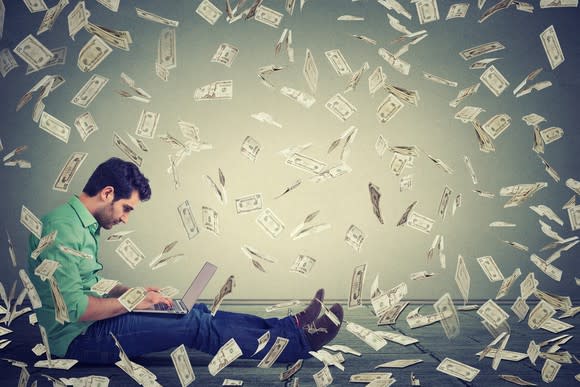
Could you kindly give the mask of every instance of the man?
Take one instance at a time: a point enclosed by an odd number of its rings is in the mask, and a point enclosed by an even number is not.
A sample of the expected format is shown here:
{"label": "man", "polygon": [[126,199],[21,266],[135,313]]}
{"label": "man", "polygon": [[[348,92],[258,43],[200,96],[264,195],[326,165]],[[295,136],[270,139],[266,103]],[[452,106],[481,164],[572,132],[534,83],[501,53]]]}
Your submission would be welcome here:
{"label": "man", "polygon": [[[118,299],[129,287],[118,284],[105,296],[100,296],[89,289],[102,278],[97,274],[103,267],[98,259],[100,228],[110,229],[120,223],[127,223],[130,213],[143,201],[147,201],[152,196],[148,180],[135,164],[113,157],[98,166],[89,179],[81,193],[43,217],[43,236],[56,231],[56,239],[35,259],[29,258],[29,275],[42,301],[42,307],[36,310],[39,323],[45,328],[51,352],[57,356],[77,359],[82,362],[108,364],[116,362],[120,356],[111,333],[116,337],[129,357],[165,350],[184,344],[188,347],[214,354],[232,337],[236,340],[246,358],[251,357],[257,347],[259,336],[270,330],[270,343],[254,357],[259,359],[265,355],[277,337],[285,337],[290,341],[277,361],[289,362],[308,357],[309,350],[317,350],[334,338],[340,329],[325,315],[319,316],[325,290],[320,289],[305,310],[293,316],[266,319],[246,314],[219,311],[213,317],[205,304],[196,304],[188,314],[178,317],[128,313]],[[135,309],[148,309],[159,302],[171,305],[172,301],[158,293],[159,287],[146,287],[146,297]],[[35,268],[45,259],[56,261],[60,264],[52,276],[45,280],[34,274]],[[51,292],[51,282],[60,292],[66,306],[66,316],[56,315],[54,298]],[[334,304],[330,309],[342,323],[343,311],[339,304]],[[39,240],[31,234],[29,246],[32,252],[38,246]]]}

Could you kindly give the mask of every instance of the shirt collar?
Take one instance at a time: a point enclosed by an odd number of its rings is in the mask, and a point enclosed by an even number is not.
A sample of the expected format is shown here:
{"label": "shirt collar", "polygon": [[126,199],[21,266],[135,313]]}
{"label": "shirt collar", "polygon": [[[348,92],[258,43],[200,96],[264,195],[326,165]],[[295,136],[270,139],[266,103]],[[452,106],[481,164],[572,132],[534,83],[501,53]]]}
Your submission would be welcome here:
{"label": "shirt collar", "polygon": [[100,227],[97,221],[94,217],[76,195],[70,199],[68,203],[73,209],[75,211],[84,227],[89,229],[93,233],[98,233]]}

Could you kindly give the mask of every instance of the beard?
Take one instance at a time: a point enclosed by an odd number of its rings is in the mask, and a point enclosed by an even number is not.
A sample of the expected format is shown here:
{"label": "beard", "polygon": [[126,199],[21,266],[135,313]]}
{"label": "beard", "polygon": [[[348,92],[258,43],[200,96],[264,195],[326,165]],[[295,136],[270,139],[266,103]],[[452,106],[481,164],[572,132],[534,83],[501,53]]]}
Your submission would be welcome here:
{"label": "beard", "polygon": [[94,215],[95,218],[101,227],[109,230],[118,223],[113,216],[113,204],[111,203],[110,205],[103,208],[97,211]]}

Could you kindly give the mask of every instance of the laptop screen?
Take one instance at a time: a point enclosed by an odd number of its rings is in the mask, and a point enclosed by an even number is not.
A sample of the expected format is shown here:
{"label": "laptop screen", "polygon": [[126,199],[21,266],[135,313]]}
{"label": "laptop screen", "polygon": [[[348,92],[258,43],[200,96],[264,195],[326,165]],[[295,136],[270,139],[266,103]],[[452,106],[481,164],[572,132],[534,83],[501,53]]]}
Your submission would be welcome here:
{"label": "laptop screen", "polygon": [[209,262],[205,262],[205,263],[183,296],[182,301],[186,306],[190,310],[193,306],[213,276],[217,269],[217,267]]}

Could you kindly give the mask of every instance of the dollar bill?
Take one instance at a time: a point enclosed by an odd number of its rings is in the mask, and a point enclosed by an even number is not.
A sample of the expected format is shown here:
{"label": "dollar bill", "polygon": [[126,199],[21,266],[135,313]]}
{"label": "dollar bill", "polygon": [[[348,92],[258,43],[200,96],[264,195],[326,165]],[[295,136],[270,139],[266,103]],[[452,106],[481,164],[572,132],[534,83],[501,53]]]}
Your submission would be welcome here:
{"label": "dollar bill", "polygon": [[496,57],[494,58],[486,58],[478,60],[472,63],[469,67],[469,68],[473,70],[486,69],[489,64],[501,59],[503,58]]}
{"label": "dollar bill", "polygon": [[473,381],[474,378],[479,374],[480,370],[458,361],[450,358],[446,358],[435,368],[439,371],[463,380],[469,382]]}
{"label": "dollar bill", "polygon": [[59,0],[59,2],[54,6],[48,9],[45,13],[36,34],[39,35],[44,32],[51,30],[63,9],[69,4],[69,0]]}
{"label": "dollar bill", "polygon": [[30,66],[27,66],[26,75],[55,66],[65,64],[66,62],[67,47],[65,46],[50,50],[53,55],[53,58],[39,68],[34,68]]}
{"label": "dollar bill", "polygon": [[[544,322],[541,326],[540,328],[550,332],[553,333],[559,333],[564,331],[570,329],[574,328],[574,325],[569,324],[554,318],[550,318]],[[562,316],[559,317],[562,318]]]}
{"label": "dollar bill", "polygon": [[18,67],[18,64],[12,54],[10,48],[5,48],[0,51],[0,73],[4,78],[12,70]]}
{"label": "dollar bill", "polygon": [[[52,356],[49,344],[48,337],[46,330],[43,326],[39,324],[38,326],[41,334],[41,337],[46,354],[48,364],[52,366]],[[25,383],[24,386],[26,385]]]}
{"label": "dollar bill", "polygon": [[263,368],[270,368],[278,358],[281,354],[287,345],[289,341],[289,339],[281,337],[277,337],[276,340],[268,352],[264,357],[259,363],[256,367]]}
{"label": "dollar bill", "polygon": [[108,78],[101,76],[95,73],[81,88],[73,98],[70,103],[86,109],[89,105],[96,97],[101,91],[108,82],[109,80]]}
{"label": "dollar bill", "polygon": [[420,0],[415,2],[415,4],[420,24],[422,25],[431,22],[439,20],[439,13],[438,9],[437,0]]}
{"label": "dollar bill", "polygon": [[295,167],[304,171],[309,172],[313,174],[319,174],[323,172],[327,168],[327,164],[323,162],[299,153],[292,153],[285,161],[286,164]]}
{"label": "dollar bill", "polygon": [[178,289],[171,286],[167,286],[162,288],[159,290],[159,293],[165,297],[170,298],[172,298],[176,296],[179,292],[179,290]]}
{"label": "dollar bill", "polygon": [[16,54],[30,66],[34,69],[39,69],[53,59],[54,55],[51,51],[32,35],[27,35],[13,50],[15,54]]}
{"label": "dollar bill", "polygon": [[42,233],[42,229],[43,225],[39,218],[36,217],[26,206],[22,205],[20,218],[20,222],[34,235],[39,239],[41,239]]}
{"label": "dollar bill", "polygon": [[120,282],[116,280],[101,278],[98,282],[91,286],[90,290],[101,295],[106,294],[107,294]]}
{"label": "dollar bill", "polygon": [[383,71],[381,66],[377,66],[373,72],[369,75],[368,80],[369,94],[373,95],[379,90],[385,86],[386,80],[386,76]]}
{"label": "dollar bill", "polygon": [[480,84],[478,81],[478,83],[461,90],[458,94],[454,100],[450,101],[449,106],[454,107],[456,107],[468,97],[476,93],[478,93],[477,92],[479,88]]}
{"label": "dollar bill", "polygon": [[394,360],[384,363],[380,364],[374,367],[375,369],[380,368],[404,368],[423,362],[423,360],[419,359],[396,359],[398,360]]}
{"label": "dollar bill", "polygon": [[99,3],[108,9],[113,12],[118,12],[118,9],[120,4],[120,0],[95,0]]}
{"label": "dollar bill", "polygon": [[78,56],[77,65],[81,71],[86,72],[92,71],[112,52],[112,48],[102,39],[98,36],[94,35],[81,49]]}
{"label": "dollar bill", "polygon": [[316,93],[318,81],[319,72],[313,56],[311,51],[307,47],[305,57],[305,61],[303,67],[303,74],[312,93]]}
{"label": "dollar bill", "polygon": [[261,112],[253,114],[250,116],[261,122],[267,123],[275,126],[279,128],[282,128],[282,124],[279,123],[275,121],[273,117],[269,114],[265,112]]}
{"label": "dollar bill", "polygon": [[486,275],[490,282],[495,282],[499,281],[504,280],[504,277],[492,256],[483,256],[477,258],[477,261],[481,267],[485,275]]}
{"label": "dollar bill", "polygon": [[369,69],[369,65],[368,62],[364,62],[362,66],[354,73],[352,75],[344,91],[346,93],[350,91],[356,90],[356,88],[360,81],[362,77],[362,74]]}
{"label": "dollar bill", "polygon": [[486,20],[493,15],[498,12],[504,10],[509,7],[513,3],[512,0],[502,0],[485,10],[482,15],[478,21],[480,23],[484,22]]}
{"label": "dollar bill", "polygon": [[60,262],[48,259],[44,259],[34,270],[34,274],[40,277],[41,280],[44,281],[48,278],[53,276],[54,272],[60,267]]}
{"label": "dollar bill", "polygon": [[57,178],[53,184],[52,189],[63,192],[67,192],[70,184],[75,175],[84,161],[87,157],[89,153],[79,152],[73,152],[65,164],[61,169],[57,177]]}
{"label": "dollar bill", "polygon": [[494,65],[491,65],[481,74],[480,79],[496,97],[502,94],[506,90],[509,85],[509,83],[505,78]]}
{"label": "dollar bill", "polygon": [[221,43],[218,47],[217,52],[212,56],[211,62],[218,63],[222,64],[229,68],[230,68],[239,52],[239,49],[236,47],[227,43]]}
{"label": "dollar bill", "polygon": [[517,267],[512,274],[507,278],[504,279],[501,286],[500,287],[496,296],[495,299],[500,299],[507,295],[509,291],[515,282],[517,278],[521,275],[521,270]]}
{"label": "dollar bill", "polygon": [[348,305],[349,310],[350,309],[363,306],[362,291],[363,287],[366,273],[367,264],[361,264],[354,268],[350,286]]}
{"label": "dollar bill", "polygon": [[251,355],[253,356],[262,350],[266,346],[270,339],[270,331],[268,331],[266,332],[258,338],[258,344],[257,348],[253,354]]}
{"label": "dollar bill", "polygon": [[343,96],[339,93],[337,93],[329,99],[325,104],[326,109],[328,109],[331,113],[344,122],[354,114],[358,109],[353,105]]}
{"label": "dollar bill", "polygon": [[352,247],[355,251],[360,252],[360,249],[366,237],[365,233],[361,229],[354,225],[350,225],[346,232],[344,240],[347,244]]}
{"label": "dollar bill", "polygon": [[223,12],[212,3],[208,0],[203,0],[196,9],[196,13],[199,15],[211,25],[215,25],[216,22],[221,16]]}
{"label": "dollar bill", "polygon": [[145,257],[143,253],[137,246],[130,238],[125,238],[115,250],[116,253],[133,269],[135,269],[136,265],[140,263]]}
{"label": "dollar bill", "polygon": [[130,148],[126,142],[115,132],[113,134],[113,145],[123,152],[130,160],[138,166],[141,167],[143,163],[143,158]]}
{"label": "dollar bill", "polygon": [[179,22],[174,20],[168,19],[153,13],[144,10],[136,7],[135,9],[136,11],[137,16],[146,20],[154,22],[172,27],[177,27],[179,26]]}
{"label": "dollar bill", "polygon": [[135,134],[141,137],[153,139],[155,136],[160,116],[161,114],[142,110]]}
{"label": "dollar bill", "polygon": [[556,281],[560,281],[562,276],[562,270],[561,270],[553,265],[548,263],[535,254],[530,255],[530,260],[545,274]]}
{"label": "dollar bill", "polygon": [[[394,383],[394,379],[392,379],[392,373],[378,372],[366,372],[364,373],[360,373],[351,375],[349,381],[352,383],[364,383],[383,382],[387,385]],[[379,0],[382,1],[384,0]]]}
{"label": "dollar bill", "polygon": [[388,147],[388,141],[381,135],[379,135],[376,142],[375,143],[375,149],[378,155],[381,157],[383,156],[385,152]]}
{"label": "dollar bill", "polygon": [[89,21],[85,26],[85,30],[92,34],[101,38],[104,42],[113,47],[126,51],[130,51],[130,45],[132,42],[132,38],[129,31],[119,31],[115,30],[99,25],[94,24]]}
{"label": "dollar bill", "polygon": [[222,287],[221,287],[219,292],[214,299],[211,308],[210,308],[212,316],[214,316],[218,310],[222,302],[226,295],[230,294],[235,286],[235,280],[233,275],[230,275]]}
{"label": "dollar bill", "polygon": [[540,130],[540,134],[545,145],[547,145],[553,142],[558,140],[563,137],[564,133],[563,129],[558,127],[551,127],[544,129]]}
{"label": "dollar bill", "polygon": [[235,203],[236,209],[237,214],[243,214],[255,211],[262,209],[262,193],[256,193],[235,199]]}
{"label": "dollar bill", "polygon": [[77,33],[87,24],[90,13],[86,8],[84,1],[79,1],[74,8],[68,15],[67,20],[68,24],[69,35],[73,41]]}
{"label": "dollar bill", "polygon": [[368,186],[369,187],[369,191],[372,207],[373,205],[373,211],[375,215],[381,224],[383,224],[384,223],[382,217],[379,204],[380,199],[381,195],[379,191],[379,187],[375,185],[371,182]]}
{"label": "dollar bill", "polygon": [[328,386],[332,384],[334,380],[332,376],[329,368],[326,364],[322,369],[313,374],[314,382],[315,380],[316,387],[324,387]]}
{"label": "dollar bill", "polygon": [[312,257],[304,255],[299,255],[294,262],[290,268],[290,272],[294,272],[306,276],[309,274],[313,267],[316,262],[316,259]]}
{"label": "dollar bill", "polygon": [[48,9],[44,1],[45,0],[24,0],[24,3],[28,9],[30,13],[34,13],[38,12],[45,11]]}
{"label": "dollar bill", "polygon": [[54,242],[58,233],[58,230],[55,230],[48,234],[47,234],[40,239],[37,246],[35,250],[31,252],[30,257],[33,259],[37,259],[40,254],[48,247]]}
{"label": "dollar bill", "polygon": [[447,20],[457,18],[464,18],[466,15],[469,8],[469,3],[456,3],[451,5],[449,9],[445,20]]}
{"label": "dollar bill", "polygon": [[204,228],[209,231],[216,235],[220,235],[219,219],[218,212],[213,209],[202,205],[202,223]]}
{"label": "dollar bill", "polygon": [[289,379],[298,372],[301,368],[303,363],[303,359],[298,359],[294,364],[280,374],[280,381],[284,381]]}
{"label": "dollar bill", "polygon": [[325,55],[332,67],[339,76],[347,75],[353,73],[348,63],[339,49],[334,49],[325,52]]}
{"label": "dollar bill", "polygon": [[505,49],[504,45],[497,41],[486,43],[466,49],[460,52],[459,54],[465,61],[472,59],[476,57]]}
{"label": "dollar bill", "polygon": [[565,59],[553,24],[543,31],[540,35],[540,39],[545,51],[552,70],[553,70],[566,60]]}
{"label": "dollar bill", "polygon": [[533,272],[528,274],[524,280],[520,283],[520,294],[521,296],[524,300],[534,293],[539,283],[535,278],[535,276]]}
{"label": "dollar bill", "polygon": [[399,72],[404,75],[408,75],[410,71],[410,64],[407,62],[396,56],[384,48],[379,48],[378,53],[391,67]]}
{"label": "dollar bill", "polygon": [[303,303],[299,300],[291,300],[293,301],[284,302],[269,306],[265,308],[265,311],[269,313],[278,310],[282,310],[287,309],[292,307],[293,306],[300,305]]}
{"label": "dollar bill", "polygon": [[274,28],[278,28],[280,24],[283,17],[283,14],[276,11],[270,8],[261,5],[256,8],[254,18],[257,21],[272,27]]}
{"label": "dollar bill", "polygon": [[542,379],[544,382],[549,383],[555,380],[556,377],[562,365],[550,359],[547,359],[544,364],[541,371]]}
{"label": "dollar bill", "polygon": [[426,234],[430,233],[433,227],[435,221],[432,219],[420,214],[413,210],[410,214],[406,222],[406,225],[414,229],[422,232]]}
{"label": "dollar bill", "polygon": [[233,80],[222,80],[220,81],[216,81],[198,88],[194,92],[194,101],[215,100],[228,100],[233,98]]}
{"label": "dollar bill", "polygon": [[67,143],[70,135],[70,126],[69,126],[55,117],[44,111],[43,111],[40,117],[39,123],[39,127],[48,133],[52,135],[63,142]]}
{"label": "dollar bill", "polygon": [[452,190],[447,186],[445,186],[441,197],[439,206],[438,211],[439,216],[443,219],[444,221],[451,196]]}
{"label": "dollar bill", "polygon": [[163,80],[167,80],[169,75],[169,71],[177,66],[176,33],[176,29],[168,27],[161,30],[158,42],[156,69],[158,71],[158,75]]}
{"label": "dollar bill", "polygon": [[200,232],[195,220],[191,207],[188,200],[186,200],[179,205],[177,209],[181,219],[183,226],[184,227],[188,237],[190,240],[197,236]]}
{"label": "dollar bill", "polygon": [[55,279],[52,276],[48,278],[52,297],[55,308],[55,320],[61,324],[63,324],[66,322],[70,322],[67,305],[65,302],[61,292]]}
{"label": "dollar bill", "polygon": [[252,161],[256,160],[257,156],[261,149],[261,145],[257,140],[250,136],[246,136],[244,140],[240,149],[241,153],[246,157]]}
{"label": "dollar bill", "polygon": [[260,213],[256,219],[257,224],[271,237],[275,239],[279,236],[281,232],[285,229],[285,226],[279,218],[273,213],[271,209],[267,208]]}
{"label": "dollar bill", "polygon": [[285,86],[281,88],[280,92],[284,95],[298,103],[306,108],[310,108],[316,101],[314,97],[308,94],[298,90]]}
{"label": "dollar bill", "polygon": [[346,324],[346,329],[358,338],[364,342],[376,351],[380,350],[382,348],[387,345],[387,341],[381,337],[371,330],[360,325],[349,321]]}
{"label": "dollar bill", "polygon": [[[449,293],[445,293],[443,296],[442,295],[436,303],[435,301],[434,307],[435,311],[441,315],[441,323],[444,329],[446,335],[448,339],[451,339],[458,336],[460,332],[460,326],[458,317],[457,312],[454,305]],[[447,316],[449,317],[442,317]]]}
{"label": "dollar bill", "polygon": [[299,225],[291,234],[292,239],[295,240],[300,239],[309,235],[327,230],[331,228],[331,224],[326,223],[319,224],[307,227],[303,227],[303,225]]}
{"label": "dollar bill", "polygon": [[189,358],[187,351],[184,344],[182,344],[172,351],[170,355],[174,366],[179,378],[182,387],[185,387],[191,384],[196,378],[192,367]]}
{"label": "dollar bill", "polygon": [[359,352],[345,345],[324,345],[323,348],[333,351],[341,352],[351,354],[359,357],[362,355],[361,352]]}
{"label": "dollar bill", "polygon": [[90,112],[85,112],[80,115],[75,119],[74,124],[82,139],[84,143],[89,135],[90,135],[98,130],[98,127],[93,117]]}
{"label": "dollar bill", "polygon": [[549,319],[555,314],[555,310],[550,304],[543,300],[541,300],[530,312],[528,319],[528,325],[532,330],[538,329]]}
{"label": "dollar bill", "polygon": [[453,81],[448,80],[439,76],[435,75],[425,72],[423,72],[423,78],[434,82],[437,83],[451,87],[457,87],[458,83]]}
{"label": "dollar bill", "polygon": [[233,337],[220,348],[214,357],[213,357],[208,366],[208,369],[211,375],[214,376],[242,355],[242,351]]}
{"label": "dollar bill", "polygon": [[470,282],[470,277],[469,273],[465,264],[464,258],[460,255],[459,255],[456,269],[455,278],[456,283],[462,295],[464,300],[464,304],[467,304],[469,294]]}
{"label": "dollar bill", "polygon": [[497,114],[490,118],[487,122],[482,125],[483,130],[493,138],[494,140],[506,130],[510,126],[511,122],[511,117],[507,114]]}
{"label": "dollar bill", "polygon": [[497,305],[494,301],[490,299],[485,303],[477,310],[477,314],[494,327],[497,327],[505,321],[506,321],[509,316],[503,309]]}
{"label": "dollar bill", "polygon": [[243,384],[243,380],[229,379],[227,378],[223,380],[222,386],[242,386]]}
{"label": "dollar bill", "polygon": [[485,110],[479,107],[469,106],[464,106],[461,110],[454,115],[454,118],[459,120],[463,122],[463,123],[467,123],[475,121],[477,116],[483,111],[485,111]]}
{"label": "dollar bill", "polygon": [[144,288],[140,287],[136,287],[128,290],[119,297],[118,300],[128,311],[132,311],[139,303],[145,299],[147,292]]}
{"label": "dollar bill", "polygon": [[34,286],[27,273],[24,269],[19,269],[19,275],[26,291],[32,307],[33,309],[37,309],[41,307],[42,303],[40,298]]}
{"label": "dollar bill", "polygon": [[68,255],[72,255],[81,258],[89,260],[92,260],[94,257],[90,254],[73,249],[67,246],[59,245],[58,248],[59,250]]}
{"label": "dollar bill", "polygon": [[380,123],[386,123],[392,119],[404,106],[403,102],[393,94],[389,93],[385,98],[379,105],[376,111],[376,115]]}

